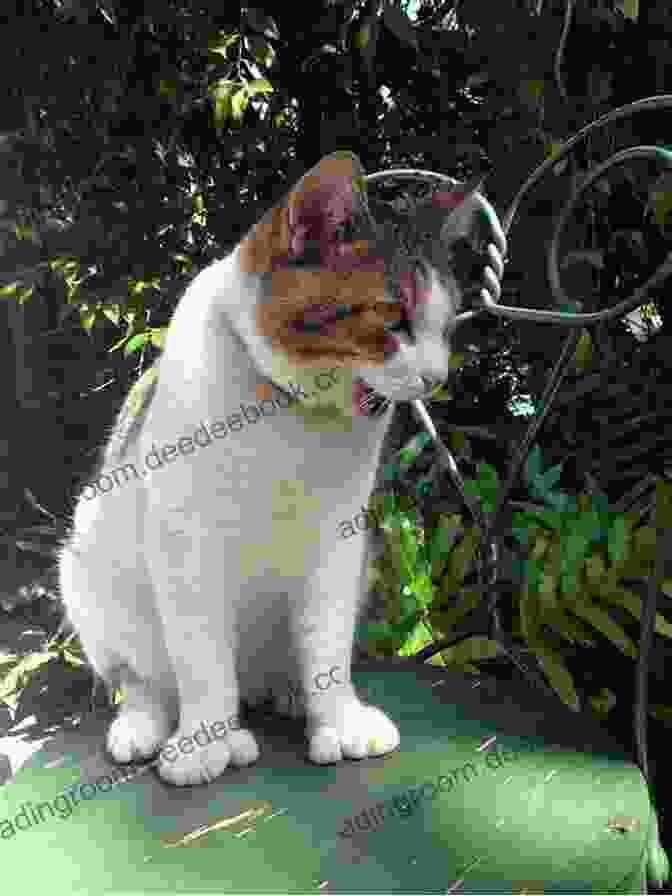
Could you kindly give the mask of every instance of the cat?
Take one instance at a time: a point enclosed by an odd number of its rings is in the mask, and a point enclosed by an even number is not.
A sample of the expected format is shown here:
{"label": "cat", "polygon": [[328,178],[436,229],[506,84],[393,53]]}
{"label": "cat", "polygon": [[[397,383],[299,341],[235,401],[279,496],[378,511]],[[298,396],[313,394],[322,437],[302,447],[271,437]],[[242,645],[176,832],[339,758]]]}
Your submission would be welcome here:
{"label": "cat", "polygon": [[[394,402],[423,398],[447,378],[452,324],[471,273],[458,272],[456,248],[472,239],[478,214],[489,204],[477,191],[441,190],[410,212],[399,212],[387,203],[368,199],[362,164],[353,153],[337,152],[324,157],[242,239],[230,254],[201,271],[189,285],[174,312],[160,359],[130,392],[103,453],[96,485],[85,485],[75,506],[72,530],[58,552],[62,600],[91,665],[109,688],[121,688],[125,699],[107,734],[107,750],[119,764],[160,754],[156,767],[160,778],[177,786],[210,782],[228,767],[248,766],[259,758],[258,742],[237,713],[272,694],[278,714],[298,712],[285,684],[290,681],[302,692],[309,760],[322,763],[387,754],[401,743],[397,725],[378,708],[360,702],[350,678],[354,628],[366,585],[366,539],[338,539],[338,523],[367,505]],[[499,298],[506,239],[495,216],[476,286]],[[220,724],[220,736],[192,744],[195,732]],[[166,758],[178,743],[178,758]]]}

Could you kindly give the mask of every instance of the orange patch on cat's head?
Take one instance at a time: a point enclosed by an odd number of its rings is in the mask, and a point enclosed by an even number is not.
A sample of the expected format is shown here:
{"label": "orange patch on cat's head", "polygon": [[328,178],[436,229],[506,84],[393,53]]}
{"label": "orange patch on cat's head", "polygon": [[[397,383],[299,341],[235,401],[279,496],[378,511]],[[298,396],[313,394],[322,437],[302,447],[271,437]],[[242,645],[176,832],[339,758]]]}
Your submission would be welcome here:
{"label": "orange patch on cat's head", "polygon": [[[258,308],[257,319],[259,329],[274,346],[280,349],[293,361],[309,366],[324,366],[327,362],[340,366],[350,366],[368,363],[382,364],[389,345],[389,338],[384,329],[384,324],[395,322],[399,316],[399,307],[381,301],[384,295],[384,271],[323,271],[279,270],[272,275],[272,298]],[[319,333],[303,332],[297,324],[308,307],[327,306],[331,305],[350,305],[353,310],[350,316],[326,324]]]}
{"label": "orange patch on cat's head", "polygon": [[[385,260],[371,256],[368,240],[338,241],[337,230],[340,225],[366,212],[357,180],[364,172],[356,156],[328,156],[306,175],[281,203],[267,213],[240,245],[240,265],[243,272],[270,276],[269,297],[257,307],[257,325],[259,332],[293,361],[309,366],[322,366],[327,363],[345,366],[367,363],[382,364],[391,344],[383,325],[399,319],[399,307],[385,302]],[[330,322],[318,333],[301,331],[297,324],[313,307],[352,306],[352,315]],[[287,262],[303,253],[307,242],[320,248],[321,267],[313,270],[288,267]]]}

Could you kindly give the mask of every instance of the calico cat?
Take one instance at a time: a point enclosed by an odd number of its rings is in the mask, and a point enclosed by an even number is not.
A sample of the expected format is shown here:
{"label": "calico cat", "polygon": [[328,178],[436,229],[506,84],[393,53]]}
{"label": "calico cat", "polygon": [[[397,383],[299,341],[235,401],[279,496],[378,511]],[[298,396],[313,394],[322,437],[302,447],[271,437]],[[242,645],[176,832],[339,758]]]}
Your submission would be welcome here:
{"label": "calico cat", "polygon": [[[73,529],[58,558],[62,596],[90,662],[109,687],[122,687],[125,700],[108,733],[107,748],[119,763],[161,754],[156,767],[161,778],[180,786],[213,780],[228,767],[252,764],[260,755],[254,735],[237,721],[241,700],[251,705],[272,693],[279,713],[296,711],[286,684],[293,681],[303,695],[309,758],[317,764],[384,754],[399,746],[398,728],[380,709],[360,703],[350,679],[354,627],[366,583],[366,538],[338,539],[338,523],[367,504],[394,402],[422,398],[447,378],[451,327],[464,287],[454,264],[455,247],[473,234],[475,217],[487,204],[480,194],[443,190],[409,214],[367,198],[361,163],[353,154],[339,152],[325,157],[223,258],[196,275],[176,308],[160,361],[130,392],[104,453],[96,485],[85,485],[75,508]],[[485,268],[476,284],[498,298],[506,241],[495,215]],[[215,725],[221,734],[199,741],[194,734]]]}

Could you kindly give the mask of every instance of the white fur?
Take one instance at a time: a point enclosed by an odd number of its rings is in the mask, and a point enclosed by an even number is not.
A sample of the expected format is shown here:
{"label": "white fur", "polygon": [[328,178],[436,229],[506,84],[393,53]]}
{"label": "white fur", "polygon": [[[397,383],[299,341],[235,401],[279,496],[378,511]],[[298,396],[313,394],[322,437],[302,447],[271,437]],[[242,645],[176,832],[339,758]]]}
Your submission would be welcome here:
{"label": "white fur", "polygon": [[[239,271],[237,251],[210,266],[193,281],[176,309],[160,364],[158,388],[140,432],[120,463],[133,463],[142,478],[123,480],[104,494],[80,498],[75,511],[73,535],[60,556],[61,592],[91,663],[108,682],[122,685],[127,698],[108,735],[108,749],[118,762],[148,756],[207,725],[238,716],[240,697],[253,701],[274,691],[281,705],[289,678],[304,690],[309,758],[318,763],[387,753],[400,743],[397,728],[380,710],[360,704],[349,679],[355,617],[365,588],[366,538],[339,538],[338,524],[368,503],[391,410],[376,418],[346,418],[331,429],[312,424],[300,414],[281,410],[186,455],[179,454],[154,472],[146,471],[146,453],[193,433],[202,422],[210,424],[260,400],[255,388],[273,376],[274,353],[257,333],[253,319],[260,281]],[[378,391],[393,398],[413,398],[421,392],[419,373],[447,376],[448,350],[437,337],[440,327],[429,321],[414,347],[407,346],[382,368],[361,371]],[[226,738],[158,763],[160,777],[179,785],[212,780],[230,764],[247,766],[260,755],[253,733],[233,728]],[[429,314],[447,314],[445,293],[433,282]],[[335,667],[340,682],[316,694],[315,677]]]}

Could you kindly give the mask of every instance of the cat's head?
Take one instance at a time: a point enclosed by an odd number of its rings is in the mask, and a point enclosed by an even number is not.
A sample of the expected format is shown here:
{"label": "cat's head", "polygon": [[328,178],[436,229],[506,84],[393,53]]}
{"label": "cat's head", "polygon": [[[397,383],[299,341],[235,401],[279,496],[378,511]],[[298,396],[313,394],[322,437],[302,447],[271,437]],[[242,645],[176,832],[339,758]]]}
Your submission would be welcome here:
{"label": "cat's head", "polygon": [[475,220],[480,210],[476,192],[442,189],[406,212],[397,211],[388,203],[368,199],[362,165],[354,154],[338,152],[325,157],[272,209],[249,232],[236,249],[241,273],[257,282],[254,316],[255,356],[271,379],[279,380],[271,371],[287,369],[286,362],[301,369],[340,368],[351,377],[353,415],[367,414],[367,404],[372,392],[395,401],[426,397],[433,388],[447,379],[452,326],[472,271],[459,262],[476,229]]}

